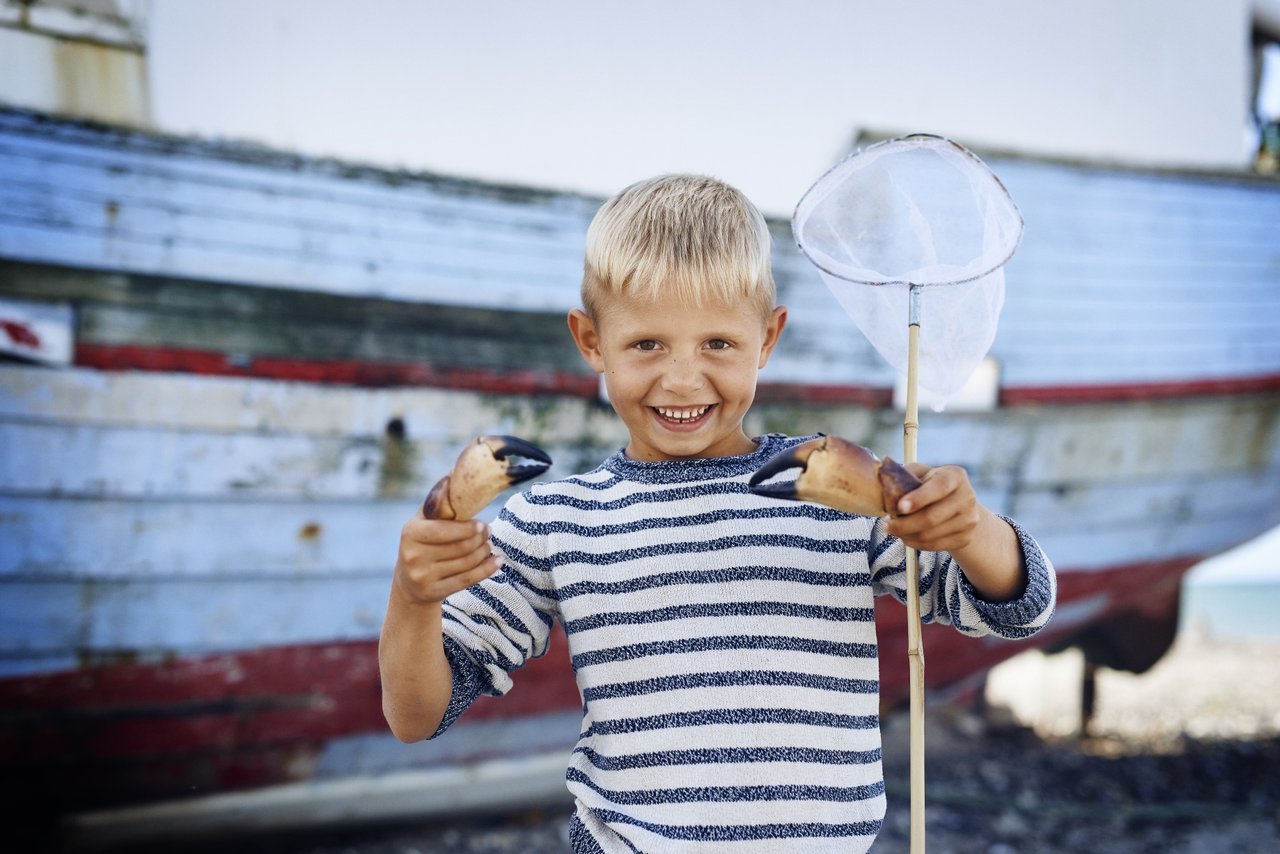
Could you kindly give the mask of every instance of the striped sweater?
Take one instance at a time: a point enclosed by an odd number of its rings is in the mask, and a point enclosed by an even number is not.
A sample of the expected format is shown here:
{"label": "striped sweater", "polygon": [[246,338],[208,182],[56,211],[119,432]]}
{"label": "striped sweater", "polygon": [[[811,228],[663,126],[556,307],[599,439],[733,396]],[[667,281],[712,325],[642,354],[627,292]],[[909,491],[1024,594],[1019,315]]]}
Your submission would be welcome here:
{"label": "striped sweater", "polygon": [[[641,464],[619,453],[590,473],[536,486],[510,500],[491,528],[493,545],[505,565],[495,576],[446,600],[444,630],[454,681],[453,696],[437,736],[480,694],[503,694],[513,686],[508,672],[545,653],[554,620],[563,622],[583,703],[582,729],[565,776],[578,805],[570,831],[575,852],[682,851],[779,852],[866,851],[878,832],[885,810],[878,714],[878,667],[872,596],[888,593],[905,602],[904,546],[884,532],[884,522],[805,503],[763,498],[750,493],[745,482],[768,458],[801,440],[770,433],[749,456]],[[1028,636],[1048,621],[1056,596],[1052,567],[1035,542],[1018,530],[1030,581],[1021,599],[993,605],[980,599],[945,552],[920,554],[922,619],[945,622],[970,635]]]}

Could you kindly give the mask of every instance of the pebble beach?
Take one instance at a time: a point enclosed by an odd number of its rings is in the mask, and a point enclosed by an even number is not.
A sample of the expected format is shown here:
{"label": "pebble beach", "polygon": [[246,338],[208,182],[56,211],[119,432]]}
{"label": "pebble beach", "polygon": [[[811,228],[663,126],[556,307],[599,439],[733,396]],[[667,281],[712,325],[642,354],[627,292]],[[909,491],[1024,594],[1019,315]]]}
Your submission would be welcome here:
{"label": "pebble beach", "polygon": [[[1153,669],[1142,675],[1100,671],[1096,712],[1088,739],[1078,729],[1079,658],[1070,652],[1050,657],[1030,652],[992,671],[983,705],[931,705],[927,718],[927,841],[930,854],[1131,854],[1255,854],[1280,850],[1280,639],[1219,640],[1191,627]],[[567,811],[556,809],[511,815],[460,817],[453,822],[342,830],[216,842],[197,851],[249,850],[271,854],[499,854],[563,854],[567,849]],[[904,712],[884,719],[886,783],[890,802],[885,828],[872,850],[876,854],[908,852],[909,812],[907,719]]]}
{"label": "pebble beach", "polygon": [[[981,717],[962,707],[931,710],[927,731],[928,850],[932,852],[1087,854],[1218,854],[1280,851],[1280,640],[1217,640],[1191,631],[1184,633],[1167,656],[1142,676],[1102,670],[1098,675],[1096,712],[1087,739],[1079,735],[1079,675],[1083,662],[1071,653],[1048,657],[1033,653],[996,670],[988,682],[988,710]],[[882,854],[908,851],[906,719],[898,715],[885,725],[886,776],[891,804],[886,827],[873,851]],[[1047,702],[1000,703],[1018,692],[1050,695]]]}

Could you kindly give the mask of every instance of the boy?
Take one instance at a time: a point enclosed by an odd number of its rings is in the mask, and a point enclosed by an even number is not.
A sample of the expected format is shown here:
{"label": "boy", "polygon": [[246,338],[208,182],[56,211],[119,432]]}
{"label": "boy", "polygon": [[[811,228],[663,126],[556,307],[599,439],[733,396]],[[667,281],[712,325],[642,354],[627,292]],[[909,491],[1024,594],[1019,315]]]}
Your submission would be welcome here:
{"label": "boy", "polygon": [[386,717],[396,735],[406,741],[439,735],[479,693],[502,694],[512,686],[508,672],[545,651],[553,620],[563,622],[583,703],[582,731],[565,776],[577,802],[570,833],[574,851],[866,851],[879,829],[885,809],[878,723],[878,673],[872,597],[885,592],[904,600],[904,542],[921,550],[922,614],[968,633],[1024,637],[1044,625],[1053,610],[1055,583],[1050,563],[1029,536],[980,505],[962,468],[914,466],[924,483],[902,499],[896,519],[855,516],[807,503],[777,501],[749,493],[746,480],[770,457],[802,440],[773,434],[753,439],[742,428],[758,379],[786,324],[786,308],[776,307],[766,224],[756,209],[735,189],[703,176],[664,176],[630,186],[601,207],[588,232],[581,309],[569,313],[569,329],[585,360],[604,376],[611,403],[629,431],[628,445],[590,473],[540,485],[511,499],[493,525],[413,519],[403,530],[380,651]]}

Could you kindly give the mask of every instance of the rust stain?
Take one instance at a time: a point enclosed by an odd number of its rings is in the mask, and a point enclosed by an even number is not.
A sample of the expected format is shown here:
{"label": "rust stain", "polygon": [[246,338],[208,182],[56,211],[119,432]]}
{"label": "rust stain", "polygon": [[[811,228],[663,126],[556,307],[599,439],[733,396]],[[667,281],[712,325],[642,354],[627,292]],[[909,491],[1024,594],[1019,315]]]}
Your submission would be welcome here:
{"label": "rust stain", "polygon": [[383,450],[378,477],[377,494],[383,498],[394,498],[403,497],[419,487],[415,477],[417,451],[415,443],[409,440],[407,427],[402,417],[396,416],[388,421],[384,431]]}
{"label": "rust stain", "polygon": [[1263,409],[1256,413],[1257,419],[1251,426],[1248,436],[1248,456],[1250,465],[1256,469],[1264,469],[1270,464],[1271,450],[1277,445],[1275,435],[1280,426],[1280,406]]}
{"label": "rust stain", "polygon": [[319,760],[319,750],[311,746],[297,746],[287,752],[281,763],[281,769],[286,779],[297,781],[309,780],[314,776]]}

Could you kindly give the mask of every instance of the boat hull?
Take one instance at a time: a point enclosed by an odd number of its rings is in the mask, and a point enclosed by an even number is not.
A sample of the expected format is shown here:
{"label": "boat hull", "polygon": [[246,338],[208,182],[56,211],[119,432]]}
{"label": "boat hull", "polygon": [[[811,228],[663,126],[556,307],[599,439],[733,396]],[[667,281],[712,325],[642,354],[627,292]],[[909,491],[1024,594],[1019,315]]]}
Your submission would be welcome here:
{"label": "boat hull", "polygon": [[[394,741],[381,719],[375,649],[400,528],[467,441],[480,434],[513,433],[547,449],[558,477],[590,469],[627,441],[563,326],[576,302],[585,232],[600,199],[437,176],[396,173],[245,146],[161,136],[0,109],[0,466],[0,777],[10,804],[35,815],[115,809],[162,800],[200,806],[236,793],[473,768],[475,762],[564,755],[576,737],[580,705],[561,643],[519,675],[510,697],[480,700],[443,739],[407,746]],[[1044,546],[1060,572],[1060,608],[1046,631],[1024,643],[969,639],[937,626],[925,631],[930,697],[971,692],[991,665],[1023,649],[1085,643],[1110,665],[1140,669],[1162,650],[1124,632],[1136,624],[1163,638],[1176,618],[1178,581],[1191,565],[1280,524],[1280,272],[1273,261],[1280,200],[1275,183],[1220,176],[1150,173],[1006,158],[989,160],[1024,212],[1028,232],[1006,272],[1008,295],[992,354],[1000,369],[993,408],[922,414],[918,447],[922,461],[965,465],[983,503],[1022,522]],[[779,221],[773,221],[775,279],[791,317],[745,424],[750,432],[831,433],[896,457],[902,444],[892,371],[850,324]],[[888,600],[877,606],[883,700],[891,706],[906,696],[904,610]],[[224,812],[231,823],[250,808],[238,800]],[[430,785],[469,787],[462,774]]]}

